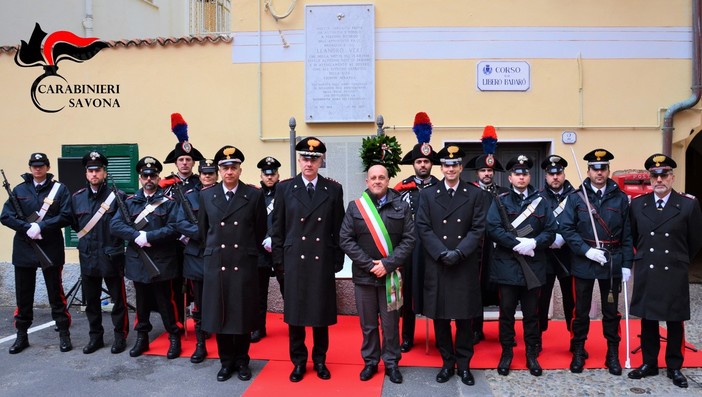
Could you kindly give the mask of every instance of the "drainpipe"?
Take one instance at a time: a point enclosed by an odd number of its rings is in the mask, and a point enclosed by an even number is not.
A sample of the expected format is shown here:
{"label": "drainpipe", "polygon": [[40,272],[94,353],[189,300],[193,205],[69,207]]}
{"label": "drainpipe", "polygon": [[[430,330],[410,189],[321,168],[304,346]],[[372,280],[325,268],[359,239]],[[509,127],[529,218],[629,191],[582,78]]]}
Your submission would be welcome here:
{"label": "drainpipe", "polygon": [[93,37],[93,0],[85,0],[85,17],[82,22],[85,32],[85,37]]}
{"label": "drainpipe", "polygon": [[702,79],[700,62],[701,50],[700,52],[701,38],[701,30],[700,25],[702,18],[700,14],[702,2],[702,0],[692,0],[692,40],[693,52],[692,57],[693,65],[692,70],[693,76],[691,89],[693,93],[689,98],[674,104],[669,107],[665,114],[662,128],[663,136],[663,154],[670,156],[672,153],[673,129],[673,116],[680,111],[688,109],[698,103],[702,95]]}

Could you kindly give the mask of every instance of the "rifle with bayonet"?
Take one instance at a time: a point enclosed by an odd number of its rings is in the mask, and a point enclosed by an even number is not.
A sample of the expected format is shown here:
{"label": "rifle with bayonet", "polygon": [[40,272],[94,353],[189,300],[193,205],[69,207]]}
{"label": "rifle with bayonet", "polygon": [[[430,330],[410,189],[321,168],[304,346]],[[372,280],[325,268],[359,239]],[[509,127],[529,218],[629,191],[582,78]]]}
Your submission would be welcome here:
{"label": "rifle with bayonet", "polygon": [[[138,231],[142,229],[148,222],[145,218],[137,224],[134,223],[115,183],[112,175],[108,175],[111,183],[111,189],[114,193],[116,202],[124,220],[128,226],[132,227]],[[129,242],[129,244],[133,244],[144,265],[147,272],[152,279],[160,275],[160,271],[152,259],[144,249],[133,242]]]}
{"label": "rifle with bayonet", "polygon": [[[172,188],[175,192],[178,200],[182,206],[188,221],[197,226],[198,222],[197,218],[195,215],[190,202],[185,196],[183,191],[183,187],[181,182],[177,182],[172,185]],[[178,178],[174,173],[170,173],[174,178]]]}
{"label": "rifle with bayonet", "polygon": [[[17,198],[12,191],[9,183],[5,175],[4,170],[0,169],[3,179],[3,186],[7,192],[11,203],[17,215],[17,218],[23,221],[30,223],[36,222],[38,218],[38,214],[34,212],[28,216],[25,215]],[[54,264],[45,252],[38,244],[35,240],[30,238],[29,241],[30,245],[34,251],[40,263],[42,269],[46,270]]]}
{"label": "rifle with bayonet", "polygon": [[[517,231],[510,221],[506,212],[504,205],[501,201],[498,195],[494,199],[498,209],[502,223],[507,232],[514,234],[517,237],[523,237],[534,231],[530,224],[522,228]],[[513,251],[514,256],[520,265],[525,278],[528,290],[535,288],[540,287],[541,283],[523,256]]]}

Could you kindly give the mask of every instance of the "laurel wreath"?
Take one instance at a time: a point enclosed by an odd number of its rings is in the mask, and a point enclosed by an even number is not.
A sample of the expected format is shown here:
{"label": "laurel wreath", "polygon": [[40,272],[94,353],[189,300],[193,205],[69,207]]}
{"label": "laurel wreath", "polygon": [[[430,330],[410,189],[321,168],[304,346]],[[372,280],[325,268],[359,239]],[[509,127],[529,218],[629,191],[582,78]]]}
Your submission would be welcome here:
{"label": "laurel wreath", "polygon": [[397,140],[394,136],[380,135],[363,138],[360,154],[364,167],[365,172],[372,166],[377,164],[385,166],[388,171],[389,178],[394,178],[400,170],[399,165],[401,161],[401,147]]}

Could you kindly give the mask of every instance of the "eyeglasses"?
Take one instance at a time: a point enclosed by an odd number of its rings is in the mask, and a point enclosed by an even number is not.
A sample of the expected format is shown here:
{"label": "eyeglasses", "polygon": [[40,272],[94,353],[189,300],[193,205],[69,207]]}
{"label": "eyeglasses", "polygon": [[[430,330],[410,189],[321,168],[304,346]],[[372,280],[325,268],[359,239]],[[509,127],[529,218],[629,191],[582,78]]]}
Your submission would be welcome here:
{"label": "eyeglasses", "polygon": [[140,174],[140,177],[143,179],[155,179],[159,177],[159,174]]}
{"label": "eyeglasses", "polygon": [[659,177],[664,180],[668,178],[671,174],[669,173],[661,174],[657,174],[651,173],[650,176],[651,179],[658,179]]}

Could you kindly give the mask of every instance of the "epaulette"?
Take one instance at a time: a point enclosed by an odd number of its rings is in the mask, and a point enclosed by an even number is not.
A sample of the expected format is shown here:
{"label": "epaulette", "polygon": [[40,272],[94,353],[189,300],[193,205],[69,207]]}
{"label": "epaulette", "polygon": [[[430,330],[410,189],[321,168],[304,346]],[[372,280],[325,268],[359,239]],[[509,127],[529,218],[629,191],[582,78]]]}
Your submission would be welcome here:
{"label": "epaulette", "polygon": [[335,183],[341,186],[341,183],[331,178],[327,177],[324,178],[331,182]]}
{"label": "epaulette", "polygon": [[202,188],[201,191],[204,191],[219,185],[219,183],[215,183],[215,184],[205,187]]}
{"label": "epaulette", "polygon": [[287,182],[293,179],[293,177],[288,177],[288,178],[280,180],[279,179],[279,183],[286,182]]}
{"label": "epaulette", "polygon": [[259,187],[255,185],[248,183],[247,185],[250,187],[257,189],[259,189]]}
{"label": "epaulette", "polygon": [[396,190],[400,192],[408,190],[416,189],[417,185],[415,181],[413,180],[407,183],[404,182],[407,180],[404,180],[400,182],[393,188]]}
{"label": "epaulette", "polygon": [[159,185],[162,189],[172,185],[179,181],[176,177],[172,175],[162,179],[159,181]]}
{"label": "epaulette", "polygon": [[86,187],[80,189],[74,193],[73,194],[72,196],[75,196],[81,193],[87,189]]}
{"label": "epaulette", "polygon": [[184,195],[186,195],[194,191],[196,189],[192,188],[184,192]]}
{"label": "epaulette", "polygon": [[687,193],[681,192],[679,192],[680,195],[689,199],[695,200],[696,198],[695,196]]}
{"label": "epaulette", "polygon": [[503,197],[510,194],[510,191],[506,191],[508,192],[499,193],[497,196],[499,197]]}

